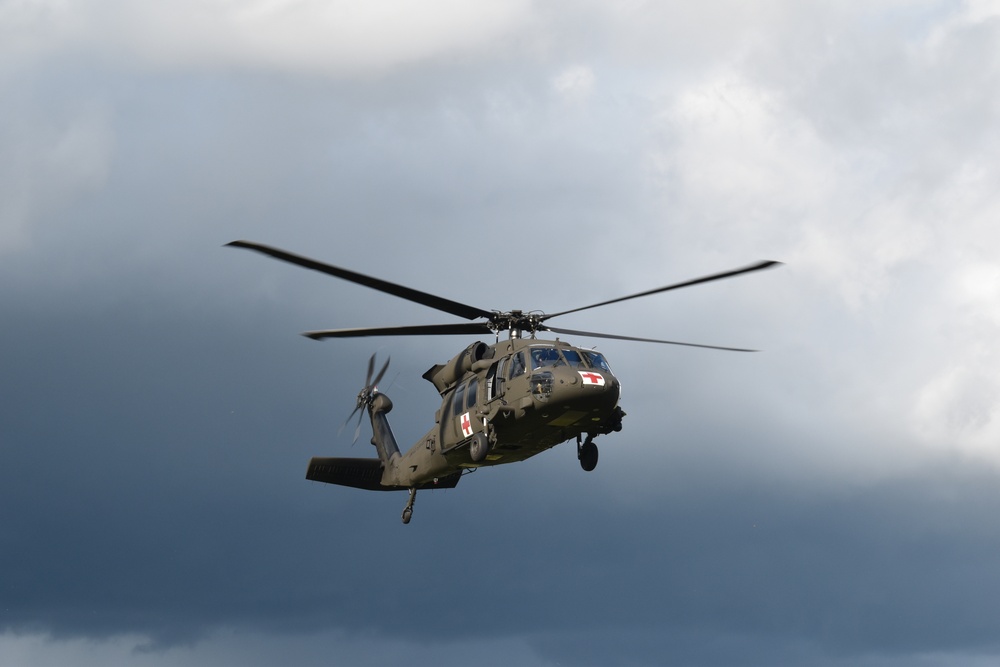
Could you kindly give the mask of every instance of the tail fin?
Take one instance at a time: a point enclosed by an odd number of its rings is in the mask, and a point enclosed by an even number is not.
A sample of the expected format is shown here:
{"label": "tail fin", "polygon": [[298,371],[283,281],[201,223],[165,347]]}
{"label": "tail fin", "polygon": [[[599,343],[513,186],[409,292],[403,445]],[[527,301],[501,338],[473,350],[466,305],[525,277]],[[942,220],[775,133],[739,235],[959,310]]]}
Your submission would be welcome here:
{"label": "tail fin", "polygon": [[378,455],[383,464],[388,466],[394,457],[399,455],[400,451],[393,434],[386,415],[393,408],[392,403],[386,394],[374,393],[368,405],[373,434],[372,443],[377,449]]}

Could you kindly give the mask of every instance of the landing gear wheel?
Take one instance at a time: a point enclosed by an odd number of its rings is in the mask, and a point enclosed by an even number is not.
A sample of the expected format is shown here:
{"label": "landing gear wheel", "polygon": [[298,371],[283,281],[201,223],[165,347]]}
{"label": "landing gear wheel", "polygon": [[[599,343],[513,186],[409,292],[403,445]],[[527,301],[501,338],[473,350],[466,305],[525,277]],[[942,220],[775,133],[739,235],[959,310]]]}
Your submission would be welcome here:
{"label": "landing gear wheel", "polygon": [[409,499],[402,513],[402,524],[408,524],[412,517],[414,503],[417,489],[412,487],[409,491]]}
{"label": "landing gear wheel", "polygon": [[485,433],[477,433],[471,441],[469,446],[470,456],[473,462],[479,463],[485,460],[490,450],[490,445],[488,437]]}
{"label": "landing gear wheel", "polygon": [[589,472],[594,470],[597,466],[599,455],[598,449],[593,440],[588,437],[585,442],[578,446],[578,457],[583,470]]}

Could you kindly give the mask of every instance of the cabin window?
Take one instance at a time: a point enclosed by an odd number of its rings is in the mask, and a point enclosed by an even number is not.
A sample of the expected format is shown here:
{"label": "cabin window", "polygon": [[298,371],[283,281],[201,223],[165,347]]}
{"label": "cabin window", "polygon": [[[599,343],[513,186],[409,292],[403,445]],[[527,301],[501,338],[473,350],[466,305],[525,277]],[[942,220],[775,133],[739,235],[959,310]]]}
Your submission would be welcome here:
{"label": "cabin window", "polygon": [[471,409],[475,406],[477,402],[478,378],[474,378],[469,381],[466,392],[466,408]]}
{"label": "cabin window", "polygon": [[525,373],[526,369],[524,357],[524,352],[519,352],[512,358],[509,378],[512,379]]}
{"label": "cabin window", "polygon": [[458,387],[455,391],[453,399],[453,409],[452,414],[457,415],[461,414],[464,410],[464,398],[466,387],[464,384]]}

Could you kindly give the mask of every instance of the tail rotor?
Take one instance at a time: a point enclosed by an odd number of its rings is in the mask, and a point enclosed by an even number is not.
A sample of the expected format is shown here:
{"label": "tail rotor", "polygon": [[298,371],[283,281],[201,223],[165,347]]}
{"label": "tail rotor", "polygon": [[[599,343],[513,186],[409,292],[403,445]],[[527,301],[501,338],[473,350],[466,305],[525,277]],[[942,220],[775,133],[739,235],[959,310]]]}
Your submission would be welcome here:
{"label": "tail rotor", "polygon": [[356,443],[360,435],[361,425],[364,415],[364,410],[368,408],[378,393],[378,385],[384,377],[392,357],[387,358],[377,375],[373,378],[376,354],[372,354],[368,363],[365,384],[357,396],[355,407],[343,424],[339,432],[343,431],[357,413],[358,419],[355,429],[352,445]]}

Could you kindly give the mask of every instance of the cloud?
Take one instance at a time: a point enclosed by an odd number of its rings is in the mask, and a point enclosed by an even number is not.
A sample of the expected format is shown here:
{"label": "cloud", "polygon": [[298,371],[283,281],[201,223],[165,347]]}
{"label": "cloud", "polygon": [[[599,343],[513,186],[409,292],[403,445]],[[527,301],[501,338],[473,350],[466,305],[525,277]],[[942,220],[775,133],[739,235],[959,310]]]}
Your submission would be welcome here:
{"label": "cloud", "polygon": [[170,3],[93,0],[83,3],[41,2],[9,3],[0,18],[5,33],[14,34],[29,28],[31,37],[21,36],[6,48],[10,51],[38,56],[63,50],[101,52],[115,59],[124,55],[163,67],[237,67],[343,76],[367,75],[438,58],[466,57],[483,52],[528,19],[530,6],[527,2],[482,2],[473,7],[451,0],[443,0],[417,5],[396,0],[380,0],[359,5],[347,2],[319,2],[311,0],[258,0],[246,4],[224,0]]}
{"label": "cloud", "polygon": [[[981,4],[881,2],[806,8],[799,3],[539,3],[477,7],[264,3],[34,3],[6,3],[0,12],[5,123],[0,139],[3,344],[1,440],[2,655],[57,665],[70,653],[95,662],[242,664],[276,655],[381,661],[495,658],[497,663],[768,664],[986,664],[996,651],[996,467],[996,387],[997,171],[995,20]],[[420,374],[470,341],[378,339],[319,344],[296,335],[307,328],[441,322],[442,314],[221,245],[238,237],[259,240],[484,308],[567,309],[767,258],[787,261],[782,269],[565,317],[567,327],[761,348],[760,354],[738,355],[597,341],[624,382],[625,430],[600,439],[601,463],[594,475],[581,472],[570,443],[520,465],[478,472],[454,491],[420,494],[415,522],[404,530],[398,520],[404,497],[311,485],[301,478],[310,455],[369,452],[336,438],[373,350],[393,357],[393,425],[402,444],[429,429],[439,399]]]}
{"label": "cloud", "polygon": [[[909,15],[905,40],[886,40],[883,30],[857,31],[838,20],[829,25],[832,40],[850,39],[852,49],[838,49],[834,40],[809,42],[794,60],[765,46],[663,99],[653,125],[657,139],[646,156],[667,217],[681,222],[663,227],[660,237],[699,259],[705,247],[716,254],[754,247],[785,260],[797,278],[812,282],[811,298],[827,310],[822,330],[800,317],[787,332],[770,332],[818,353],[800,364],[823,369],[825,355],[856,367],[849,382],[832,366],[827,371],[837,412],[866,412],[865,423],[891,424],[902,439],[918,435],[924,445],[956,449],[994,463],[997,459],[991,422],[997,404],[992,384],[978,369],[991,366],[995,324],[988,296],[978,308],[965,305],[968,293],[991,293],[996,261],[982,250],[999,240],[990,224],[999,206],[990,183],[998,135],[985,119],[995,105],[994,86],[980,83],[996,75],[996,68],[972,64],[995,61],[993,45],[983,36],[996,31],[995,23],[967,7],[949,13],[919,12]],[[871,17],[881,20],[903,8],[882,6]],[[852,341],[842,336],[849,329],[865,335]],[[866,366],[878,382],[861,381]],[[856,405],[852,396],[869,396],[866,406]],[[904,338],[918,343],[916,348],[893,343]],[[962,61],[951,77],[942,73]]]}
{"label": "cloud", "polygon": [[127,664],[137,667],[169,667],[196,664],[210,664],[215,667],[264,666],[280,663],[304,667],[334,664],[373,665],[406,663],[410,664],[465,665],[470,654],[483,657],[479,664],[502,666],[513,660],[529,667],[542,667],[550,663],[538,659],[532,650],[519,640],[492,640],[467,643],[459,641],[408,642],[387,637],[373,644],[371,636],[352,637],[343,632],[327,632],[316,635],[281,635],[233,630],[221,630],[197,644],[150,650],[147,637],[126,635],[103,640],[53,640],[45,635],[13,634],[0,635],[0,657],[6,663],[29,667],[41,667],[71,664],[81,667]]}
{"label": "cloud", "polygon": [[107,110],[97,101],[74,102],[70,107],[53,113],[41,110],[39,100],[11,95],[4,104],[10,120],[0,131],[0,149],[7,157],[0,166],[0,256],[25,248],[31,242],[33,225],[44,216],[62,212],[78,198],[105,186],[114,148],[114,137]]}
{"label": "cloud", "polygon": [[592,93],[595,82],[594,72],[586,66],[578,65],[569,68],[558,74],[552,81],[552,86],[556,93],[568,99],[576,98],[585,99]]}

